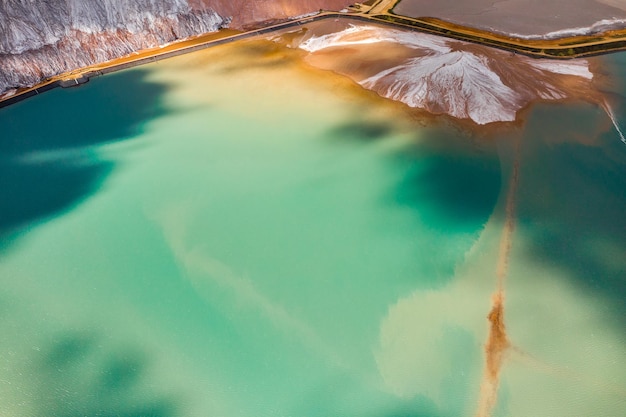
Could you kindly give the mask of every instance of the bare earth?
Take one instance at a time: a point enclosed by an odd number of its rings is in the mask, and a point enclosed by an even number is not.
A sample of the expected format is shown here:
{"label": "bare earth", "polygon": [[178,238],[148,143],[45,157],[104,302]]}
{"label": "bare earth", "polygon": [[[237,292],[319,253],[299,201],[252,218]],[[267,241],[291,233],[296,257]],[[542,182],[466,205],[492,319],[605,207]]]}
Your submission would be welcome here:
{"label": "bare earth", "polygon": [[[454,0],[401,0],[393,10],[395,14],[411,17],[432,17],[462,25],[519,37],[538,38],[553,38],[575,34],[587,34],[591,32],[606,30],[608,28],[626,27],[626,2],[622,0],[466,0],[462,1]],[[581,28],[584,33],[578,33]]]}
{"label": "bare earth", "polygon": [[320,9],[337,11],[344,8],[354,2],[350,0],[257,0],[253,1],[245,0],[189,0],[190,7],[200,9],[212,9],[224,16],[232,17],[231,28],[236,29],[240,29],[257,22],[276,19],[282,19],[320,10]]}

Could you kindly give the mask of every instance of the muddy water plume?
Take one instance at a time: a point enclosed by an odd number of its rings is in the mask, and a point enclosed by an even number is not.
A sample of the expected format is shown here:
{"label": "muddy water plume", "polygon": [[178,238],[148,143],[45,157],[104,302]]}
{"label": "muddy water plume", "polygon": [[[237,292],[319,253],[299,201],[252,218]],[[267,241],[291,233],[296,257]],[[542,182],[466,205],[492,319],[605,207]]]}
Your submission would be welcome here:
{"label": "muddy water plume", "polygon": [[500,381],[500,373],[503,364],[506,351],[510,345],[506,332],[504,320],[504,295],[502,291],[499,291],[493,295],[493,306],[488,316],[490,324],[489,334],[485,349],[486,360],[485,369],[482,382],[481,382],[478,406],[476,417],[489,417],[496,403]]}

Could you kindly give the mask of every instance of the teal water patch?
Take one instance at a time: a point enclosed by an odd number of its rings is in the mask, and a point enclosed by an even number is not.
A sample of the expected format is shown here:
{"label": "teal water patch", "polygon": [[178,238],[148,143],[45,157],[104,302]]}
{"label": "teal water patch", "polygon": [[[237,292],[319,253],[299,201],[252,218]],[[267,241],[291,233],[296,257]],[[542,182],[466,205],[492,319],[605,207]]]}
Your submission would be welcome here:
{"label": "teal water patch", "polygon": [[[184,71],[196,58],[191,54],[176,61],[93,80],[83,89],[57,91],[3,110],[11,125],[11,141],[3,147],[12,198],[2,199],[9,231],[47,218],[0,258],[0,277],[11,302],[0,319],[2,353],[20,352],[2,363],[2,376],[20,388],[0,387],[9,414],[54,415],[254,416],[301,415],[346,416],[436,415],[462,409],[467,399],[453,373],[443,378],[443,390],[451,393],[451,405],[441,412],[428,397],[400,398],[390,392],[381,378],[375,356],[380,323],[392,303],[418,288],[433,290],[445,285],[478,237],[495,204],[500,186],[497,158],[489,148],[435,144],[453,132],[399,128],[403,116],[367,120],[379,111],[377,100],[341,96],[294,76],[281,75],[275,89],[260,89],[281,67],[260,65],[258,72],[206,71],[195,73],[192,81]],[[29,115],[62,107],[83,118],[73,126],[51,117],[49,130],[39,125],[25,131],[18,126]],[[455,363],[465,361],[469,337],[461,331],[445,333]],[[70,171],[52,184],[38,181],[56,168]],[[163,81],[173,66],[180,78]],[[91,178],[75,166],[99,173]],[[91,104],[101,102],[102,111],[92,111]]]}
{"label": "teal water patch", "polygon": [[624,369],[625,289],[624,272],[626,264],[623,254],[626,248],[624,209],[626,205],[625,182],[626,150],[618,136],[607,131],[611,126],[601,109],[591,105],[575,103],[570,105],[537,105],[529,115],[520,146],[520,166],[516,210],[518,219],[506,283],[506,322],[508,336],[517,353],[508,353],[530,361],[522,366],[511,359],[505,366],[502,381],[503,394],[497,408],[502,415],[515,414],[526,415],[535,414],[540,410],[551,410],[550,415],[623,415],[626,374]]}
{"label": "teal water patch", "polygon": [[492,212],[495,205],[500,187],[500,168],[497,156],[489,153],[485,154],[474,152],[462,155],[446,155],[437,151],[422,150],[422,155],[412,163],[408,174],[399,185],[394,196],[396,204],[405,205],[411,208],[417,220],[426,230],[434,232],[428,239],[424,239],[420,249],[422,260],[429,259],[433,262],[419,262],[424,269],[422,273],[424,277],[438,278],[431,283],[436,287],[440,287],[454,276],[454,269],[458,262],[459,253],[464,253],[475,241]]}
{"label": "teal water patch", "polygon": [[[515,142],[503,136],[497,145],[451,129],[417,127],[400,111],[327,74],[306,72],[274,44],[210,50],[96,80],[77,90],[58,90],[0,112],[11,138],[0,145],[3,193],[0,238],[7,249],[0,254],[0,397],[7,416],[297,416],[448,417],[475,414],[484,377],[484,349],[498,266],[504,265],[505,319],[509,348],[505,351],[499,393],[492,415],[623,415],[626,386],[624,324],[624,147],[597,106],[573,104],[535,107],[522,133],[515,225],[507,258],[502,258],[503,204],[510,187],[500,177],[508,178]],[[61,107],[85,122],[66,124],[56,118]],[[49,119],[47,124],[25,126],[35,113]]]}
{"label": "teal water patch", "polygon": [[0,143],[0,242],[8,240],[10,234],[18,233],[38,222],[70,209],[98,189],[113,167],[113,163],[101,157],[98,152],[98,148],[108,143],[131,139],[141,132],[142,126],[152,118],[164,114],[159,102],[165,92],[165,86],[145,80],[146,71],[138,70],[113,74],[77,89],[55,90],[21,103],[0,110],[0,125],[3,131]]}
{"label": "teal water patch", "polygon": [[[401,172],[394,184],[388,187],[381,199],[391,207],[404,207],[413,216],[413,231],[422,238],[414,240],[416,257],[420,259],[415,276],[420,278],[415,285],[424,289],[444,286],[454,275],[454,270],[463,254],[472,246],[494,209],[501,186],[500,162],[494,144],[479,140],[467,134],[459,141],[458,133],[442,129],[423,129],[419,138],[415,142],[385,156],[390,165],[389,169]],[[343,124],[331,130],[330,134],[335,144],[348,142],[360,147],[372,146],[372,141],[385,139],[394,132],[393,124],[371,123],[366,120]]]}
{"label": "teal water patch", "polygon": [[[534,256],[542,261],[569,271],[569,276],[583,289],[606,297],[605,309],[614,309],[616,317],[626,317],[626,280],[623,275],[626,268],[626,258],[622,255],[626,249],[626,217],[623,212],[626,207],[626,147],[612,130],[608,132],[598,122],[597,108],[586,106],[571,109],[553,106],[540,106],[532,114],[527,127],[523,146],[524,158],[519,210],[520,222],[533,236],[531,250]],[[583,123],[589,131],[585,143],[576,143],[581,138],[579,126],[557,122],[570,119]]]}

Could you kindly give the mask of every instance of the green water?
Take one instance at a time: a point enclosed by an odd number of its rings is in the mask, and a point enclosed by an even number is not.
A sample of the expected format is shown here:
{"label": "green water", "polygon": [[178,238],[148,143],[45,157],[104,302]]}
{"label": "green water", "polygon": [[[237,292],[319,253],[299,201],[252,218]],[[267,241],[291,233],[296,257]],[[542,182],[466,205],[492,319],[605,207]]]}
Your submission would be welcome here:
{"label": "green water", "polygon": [[[494,415],[615,416],[626,412],[625,322],[625,147],[607,127],[598,109],[590,106],[537,107],[524,128],[489,139],[444,125],[425,127],[408,112],[363,92],[347,80],[300,67],[295,54],[259,41],[205,51],[96,79],[79,89],[53,91],[0,111],[0,175],[0,413],[4,416],[474,416],[479,396],[490,306],[516,140],[522,140],[518,216],[507,284],[507,326],[514,349],[508,352]],[[594,123],[592,144],[577,143],[578,128],[549,130],[549,125],[587,118]]]}

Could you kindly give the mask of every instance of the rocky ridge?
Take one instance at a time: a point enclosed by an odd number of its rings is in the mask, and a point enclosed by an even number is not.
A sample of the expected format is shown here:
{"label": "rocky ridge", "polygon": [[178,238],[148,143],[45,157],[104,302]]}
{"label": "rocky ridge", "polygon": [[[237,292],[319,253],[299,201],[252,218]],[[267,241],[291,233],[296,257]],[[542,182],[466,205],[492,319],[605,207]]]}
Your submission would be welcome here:
{"label": "rocky ridge", "polygon": [[0,6],[0,94],[19,88],[32,86],[49,77],[78,68],[118,58],[138,50],[156,47],[179,39],[214,31],[227,26],[239,28],[249,24],[275,18],[284,18],[318,10],[322,8],[337,9],[351,3],[343,0],[261,0],[252,2],[244,0],[55,0],[42,1],[22,0],[3,0]]}

